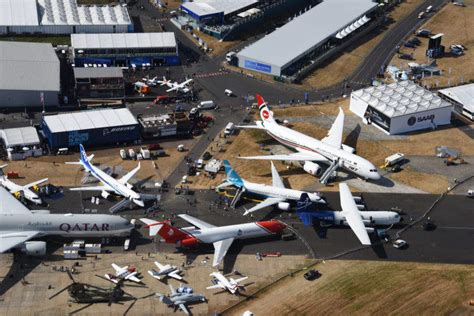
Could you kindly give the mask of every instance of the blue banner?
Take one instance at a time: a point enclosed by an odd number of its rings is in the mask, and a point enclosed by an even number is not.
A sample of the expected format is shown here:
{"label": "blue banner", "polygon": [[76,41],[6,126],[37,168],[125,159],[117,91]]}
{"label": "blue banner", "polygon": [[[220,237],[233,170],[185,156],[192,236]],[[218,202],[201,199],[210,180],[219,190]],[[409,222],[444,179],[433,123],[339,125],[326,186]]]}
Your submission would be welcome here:
{"label": "blue banner", "polygon": [[271,73],[271,66],[269,65],[264,64],[247,60],[246,59],[244,64],[245,68],[251,69],[263,72]]}

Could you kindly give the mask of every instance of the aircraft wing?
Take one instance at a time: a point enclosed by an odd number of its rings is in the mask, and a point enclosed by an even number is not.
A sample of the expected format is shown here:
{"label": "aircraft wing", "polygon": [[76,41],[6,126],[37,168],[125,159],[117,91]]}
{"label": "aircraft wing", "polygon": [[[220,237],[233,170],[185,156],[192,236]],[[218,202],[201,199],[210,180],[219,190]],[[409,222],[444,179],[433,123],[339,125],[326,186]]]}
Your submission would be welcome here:
{"label": "aircraft wing", "polygon": [[269,206],[277,204],[277,203],[286,201],[286,199],[282,198],[268,198],[266,199],[255,206],[245,211],[244,214],[245,215],[249,214]]}
{"label": "aircraft wing", "polygon": [[177,86],[173,86],[175,87],[171,87],[171,88],[166,90],[166,92],[171,92],[176,90],[180,88]]}
{"label": "aircraft wing", "polygon": [[213,267],[218,266],[223,259],[231,245],[234,240],[234,238],[230,238],[215,242],[213,243],[215,250],[213,260]]}
{"label": "aircraft wing", "polygon": [[343,130],[344,124],[344,113],[342,109],[343,108],[339,108],[339,113],[336,119],[328,132],[328,135],[324,138],[322,140],[324,143],[332,146],[336,148],[340,149],[342,145]]}
{"label": "aircraft wing", "polygon": [[95,186],[81,187],[71,188],[68,190],[73,191],[113,191],[111,192],[115,191],[113,189],[109,187],[104,185],[99,185],[101,186]]}
{"label": "aircraft wing", "polygon": [[141,283],[141,280],[134,275],[130,275],[125,278],[127,279],[134,282],[139,283]]}
{"label": "aircraft wing", "polygon": [[327,163],[328,159],[321,155],[316,153],[312,153],[311,155],[302,153],[293,153],[289,154],[270,155],[262,156],[239,157],[236,157],[240,159],[253,160],[268,160],[289,161],[322,161]]}
{"label": "aircraft wing", "polygon": [[179,214],[178,216],[186,221],[199,228],[200,229],[210,228],[217,227],[213,225],[205,222],[189,215],[183,214]]}
{"label": "aircraft wing", "polygon": [[254,129],[265,130],[265,128],[257,125],[239,125],[235,126],[236,128],[241,129]]}
{"label": "aircraft wing", "polygon": [[344,183],[339,183],[340,196],[340,200],[342,211],[345,216],[347,222],[350,227],[363,245],[371,245],[371,242],[361,216],[356,205],[348,186]]}
{"label": "aircraft wing", "polygon": [[218,284],[207,287],[205,288],[208,289],[219,289],[224,288],[220,283]]}
{"label": "aircraft wing", "polygon": [[48,181],[48,178],[44,178],[44,179],[39,180],[28,184],[24,186],[23,185],[23,189],[29,188],[40,184],[44,182]]}
{"label": "aircraft wing", "polygon": [[247,275],[246,277],[244,277],[234,280],[237,284],[249,278],[248,277]]}
{"label": "aircraft wing", "polygon": [[168,277],[170,277],[178,280],[182,280],[183,278],[182,276],[178,274],[178,270],[176,270],[170,273],[168,273]]}
{"label": "aircraft wing", "polygon": [[138,166],[129,172],[117,181],[120,183],[123,184],[129,183],[128,182],[139,170],[141,166],[139,161],[139,163]]}
{"label": "aircraft wing", "polygon": [[[31,211],[24,205],[15,198],[13,197],[11,193],[6,190],[5,188],[0,186],[0,214],[31,214]],[[1,247],[3,245],[1,244],[0,244]]]}
{"label": "aircraft wing", "polygon": [[123,269],[123,268],[114,263],[111,264],[111,265],[116,272],[118,272]]}
{"label": "aircraft wing", "polygon": [[185,87],[183,86],[187,85],[193,81],[193,79],[188,79],[179,85],[181,86],[179,87]]}
{"label": "aircraft wing", "polygon": [[182,303],[178,305],[181,310],[187,315],[190,315],[190,313],[185,304],[183,303]]}
{"label": "aircraft wing", "polygon": [[271,163],[272,181],[272,183],[274,187],[285,188],[285,187],[280,177],[278,172],[273,163],[272,161]]}
{"label": "aircraft wing", "polygon": [[20,231],[18,232],[0,232],[0,253],[6,252],[7,251],[33,238],[39,234],[41,232],[35,231]]}

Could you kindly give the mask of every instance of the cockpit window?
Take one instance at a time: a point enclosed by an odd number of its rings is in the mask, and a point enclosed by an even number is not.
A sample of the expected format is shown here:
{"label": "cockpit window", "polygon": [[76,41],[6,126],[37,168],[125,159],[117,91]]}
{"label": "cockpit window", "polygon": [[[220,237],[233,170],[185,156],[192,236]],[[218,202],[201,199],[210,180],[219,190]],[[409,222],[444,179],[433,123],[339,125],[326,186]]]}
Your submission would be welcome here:
{"label": "cockpit window", "polygon": [[370,169],[370,172],[377,172],[377,169]]}

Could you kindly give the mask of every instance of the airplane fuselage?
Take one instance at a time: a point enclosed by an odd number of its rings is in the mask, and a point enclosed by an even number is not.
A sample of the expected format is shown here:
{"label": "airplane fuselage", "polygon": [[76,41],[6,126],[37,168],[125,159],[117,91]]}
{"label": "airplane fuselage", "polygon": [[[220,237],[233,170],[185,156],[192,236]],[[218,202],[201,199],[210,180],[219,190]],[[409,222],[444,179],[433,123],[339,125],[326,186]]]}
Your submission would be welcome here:
{"label": "airplane fuselage", "polygon": [[324,203],[324,201],[318,194],[306,192],[298,190],[277,187],[270,185],[255,183],[250,182],[243,180],[243,184],[246,191],[260,195],[266,197],[283,198],[287,200],[299,200],[303,193],[307,193],[311,201],[314,202]]}
{"label": "airplane fuselage", "polygon": [[[277,233],[283,229],[284,225],[279,222],[275,221],[272,227],[266,227],[260,222],[233,225],[201,229],[185,228],[181,229],[201,242],[206,243],[212,243],[226,239],[232,238],[237,239],[255,238],[269,235]],[[267,221],[262,223],[268,223]]]}
{"label": "airplane fuselage", "polygon": [[81,237],[85,238],[90,237],[125,236],[129,235],[134,226],[127,220],[118,216],[106,215],[67,214],[43,214],[39,213],[23,214],[13,214],[5,213],[0,215],[0,231],[5,232],[39,231],[41,236],[53,235],[65,237]]}
{"label": "airplane fuselage", "polygon": [[270,136],[284,145],[304,154],[311,156],[315,156],[315,160],[318,160],[317,157],[322,156],[332,162],[333,161],[339,160],[339,166],[365,179],[377,180],[381,178],[374,165],[367,160],[357,155],[343,149],[336,148],[332,146],[314,138],[276,123],[271,123],[267,122],[262,124],[262,125]]}
{"label": "airplane fuselage", "polygon": [[[364,223],[365,224],[387,226],[394,224],[399,223],[401,218],[399,214],[394,212],[388,211],[359,211],[359,215],[360,214]],[[335,211],[317,211],[312,215],[319,220],[327,223],[331,223],[334,225],[348,226],[346,219],[343,212]]]}

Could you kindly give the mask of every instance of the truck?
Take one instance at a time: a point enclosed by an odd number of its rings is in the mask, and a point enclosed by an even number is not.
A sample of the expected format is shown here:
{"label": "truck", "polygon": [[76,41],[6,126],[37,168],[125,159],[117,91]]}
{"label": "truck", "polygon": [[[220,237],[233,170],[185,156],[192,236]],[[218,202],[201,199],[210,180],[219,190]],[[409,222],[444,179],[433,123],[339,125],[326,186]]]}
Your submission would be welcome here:
{"label": "truck", "polygon": [[177,99],[178,98],[167,95],[158,95],[153,101],[154,104],[168,104],[175,103]]}
{"label": "truck", "polygon": [[198,109],[203,110],[208,109],[212,109],[216,108],[214,101],[210,100],[206,101],[203,101],[198,105]]}
{"label": "truck", "polygon": [[393,166],[402,162],[406,159],[405,158],[404,154],[400,153],[396,153],[392,155],[386,158],[385,157],[385,162],[384,166],[385,168]]}
{"label": "truck", "polygon": [[140,149],[140,153],[143,159],[151,159],[150,151],[146,148],[143,147]]}
{"label": "truck", "polygon": [[125,150],[126,149],[120,149],[120,156],[123,160],[127,159],[127,154]]}
{"label": "truck", "polygon": [[234,123],[230,122],[226,125],[224,132],[224,135],[227,136],[228,136],[232,135],[233,131],[234,131],[235,127]]}
{"label": "truck", "polygon": [[133,148],[130,148],[128,151],[128,152],[130,159],[134,159],[136,158],[136,154]]}

